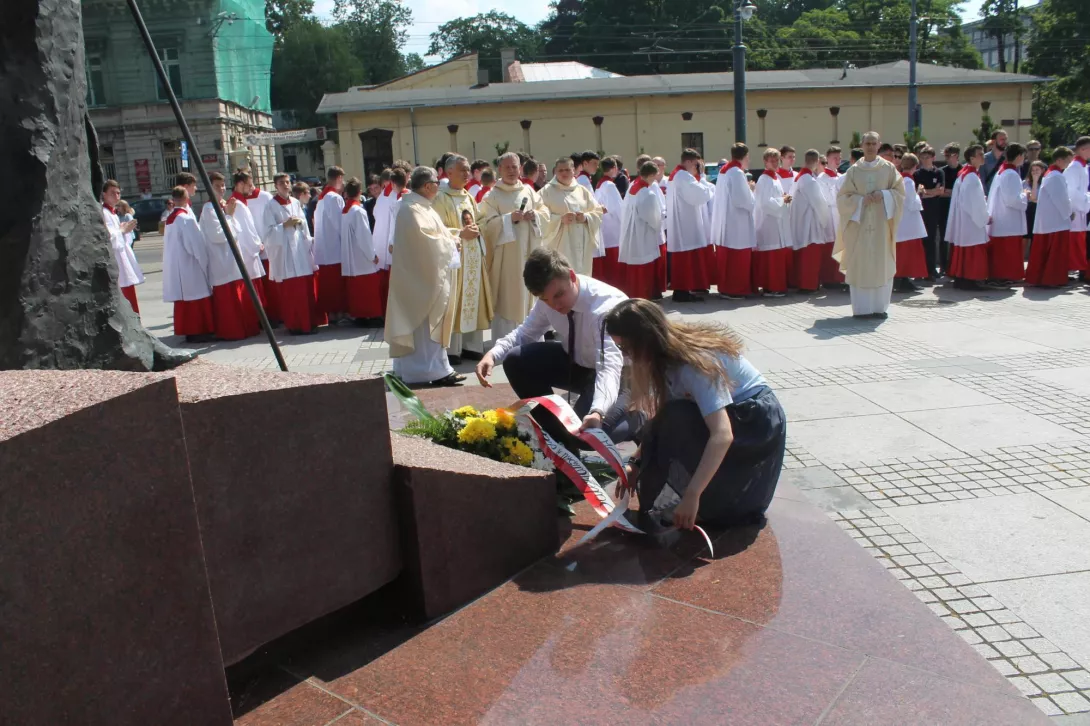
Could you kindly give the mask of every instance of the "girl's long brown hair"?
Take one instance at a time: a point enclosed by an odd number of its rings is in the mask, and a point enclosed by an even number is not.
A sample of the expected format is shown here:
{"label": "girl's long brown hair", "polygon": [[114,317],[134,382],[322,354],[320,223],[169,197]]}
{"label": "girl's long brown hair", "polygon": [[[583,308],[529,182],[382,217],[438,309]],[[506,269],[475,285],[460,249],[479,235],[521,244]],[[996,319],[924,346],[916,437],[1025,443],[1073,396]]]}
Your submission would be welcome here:
{"label": "girl's long brown hair", "polygon": [[713,323],[683,323],[670,321],[659,306],[646,300],[633,298],[622,302],[606,315],[602,325],[610,336],[623,338],[625,344],[625,353],[631,359],[632,407],[653,415],[665,405],[667,392],[666,373],[671,367],[689,365],[712,380],[729,386],[730,380],[720,359],[723,354],[738,358],[744,347],[741,337],[725,325]]}

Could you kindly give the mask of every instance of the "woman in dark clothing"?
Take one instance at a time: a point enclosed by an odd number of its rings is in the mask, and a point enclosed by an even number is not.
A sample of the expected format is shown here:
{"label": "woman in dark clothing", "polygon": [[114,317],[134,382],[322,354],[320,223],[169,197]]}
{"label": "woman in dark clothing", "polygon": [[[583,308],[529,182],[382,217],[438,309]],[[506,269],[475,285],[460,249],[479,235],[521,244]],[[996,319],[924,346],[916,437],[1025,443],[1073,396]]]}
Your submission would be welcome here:
{"label": "woman in dark clothing", "polygon": [[630,364],[632,407],[653,417],[640,438],[641,445],[630,467],[630,485],[637,489],[640,503],[640,526],[651,529],[669,522],[686,530],[701,522],[722,526],[752,521],[770,505],[783,462],[786,436],[786,417],[780,404],[761,374],[741,355],[742,343],[738,335],[722,325],[671,322],[656,304],[640,299],[630,299],[616,306],[604,319],[605,330],[622,350]]}

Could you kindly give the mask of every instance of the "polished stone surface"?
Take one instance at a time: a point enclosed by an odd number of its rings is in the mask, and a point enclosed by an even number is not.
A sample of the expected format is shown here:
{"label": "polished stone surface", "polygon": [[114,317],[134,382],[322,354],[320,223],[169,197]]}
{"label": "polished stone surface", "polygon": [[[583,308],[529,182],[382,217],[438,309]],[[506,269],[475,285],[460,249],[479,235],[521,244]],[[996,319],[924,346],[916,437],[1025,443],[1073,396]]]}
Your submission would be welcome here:
{"label": "polished stone surface", "polygon": [[1055,574],[1090,569],[1090,522],[1033,493],[983,499],[913,505],[892,509],[890,515],[960,570],[977,582]]}
{"label": "polished stone surface", "polygon": [[176,371],[194,491],[224,660],[233,664],[258,647],[302,625],[361,598],[394,579],[403,568],[394,503],[391,449],[387,429],[384,387],[381,380],[316,375],[251,372],[231,367],[207,363],[186,365]]}
{"label": "polished stone surface", "polygon": [[[328,634],[278,658],[288,671],[368,713],[397,724],[716,723],[748,725],[838,723],[1044,724],[1045,717],[830,521],[804,500],[806,493],[787,485],[777,493],[766,524],[713,533],[717,557],[712,561],[698,537],[686,534],[656,544],[646,538],[608,531],[590,545],[570,546],[594,521],[594,514],[580,504],[561,555],[546,559],[475,602],[408,639],[395,636],[386,651],[354,624],[345,635]],[[297,698],[298,684],[272,700]]]}
{"label": "polished stone surface", "polygon": [[19,400],[19,396],[34,391],[36,423],[20,426],[20,434],[0,440],[0,722],[7,724],[178,726],[229,724],[231,717],[193,499],[174,380],[144,375],[81,371],[70,377],[60,372],[24,372],[0,374],[0,400]]}

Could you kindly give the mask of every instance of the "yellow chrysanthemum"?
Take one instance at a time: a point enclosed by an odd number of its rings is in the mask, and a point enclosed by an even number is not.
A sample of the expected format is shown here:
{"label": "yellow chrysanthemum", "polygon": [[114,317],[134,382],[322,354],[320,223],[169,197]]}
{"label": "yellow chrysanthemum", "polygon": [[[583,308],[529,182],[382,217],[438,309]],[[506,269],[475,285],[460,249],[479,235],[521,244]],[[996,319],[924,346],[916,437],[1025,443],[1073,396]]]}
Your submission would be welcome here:
{"label": "yellow chrysanthemum", "polygon": [[480,415],[478,411],[473,407],[468,405],[459,408],[452,411],[452,415],[458,418],[463,418],[479,417]]}
{"label": "yellow chrysanthemum", "polygon": [[486,410],[480,414],[480,417],[492,424],[494,426],[498,426],[498,415],[496,410]]}
{"label": "yellow chrysanthemum", "polygon": [[514,437],[504,437],[500,442],[505,452],[502,460],[508,463],[524,466],[529,466],[533,461],[533,451],[523,442]]}
{"label": "yellow chrysanthemum", "polygon": [[494,439],[496,435],[496,430],[494,425],[482,418],[467,418],[464,426],[458,433],[458,438],[459,442],[469,444],[484,441],[490,441]]}

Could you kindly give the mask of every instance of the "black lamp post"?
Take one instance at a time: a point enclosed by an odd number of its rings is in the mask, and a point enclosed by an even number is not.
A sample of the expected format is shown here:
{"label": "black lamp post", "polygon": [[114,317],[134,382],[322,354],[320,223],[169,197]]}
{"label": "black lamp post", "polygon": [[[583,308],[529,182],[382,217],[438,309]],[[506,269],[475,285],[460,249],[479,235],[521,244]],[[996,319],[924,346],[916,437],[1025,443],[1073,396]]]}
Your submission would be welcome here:
{"label": "black lamp post", "polygon": [[746,139],[746,100],[745,77],[745,47],[742,42],[742,24],[751,18],[757,7],[751,0],[735,0],[734,22],[735,20],[733,57],[734,75],[734,99],[736,142],[744,143]]}

